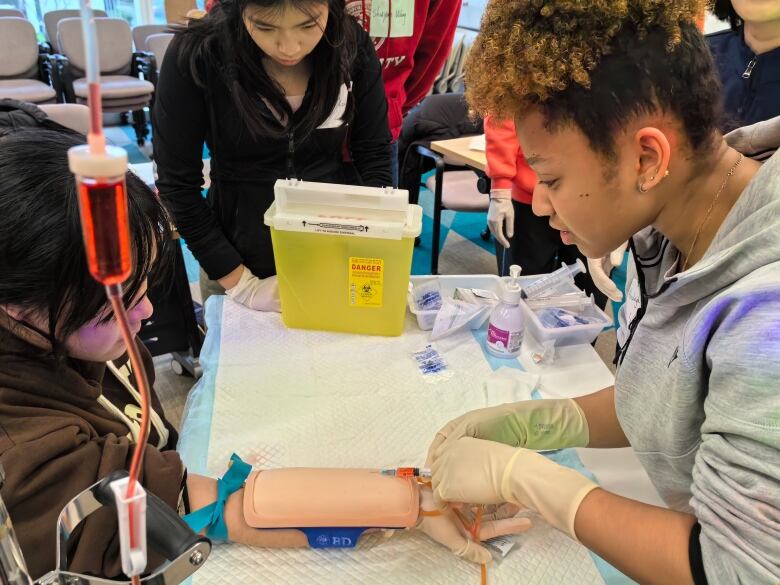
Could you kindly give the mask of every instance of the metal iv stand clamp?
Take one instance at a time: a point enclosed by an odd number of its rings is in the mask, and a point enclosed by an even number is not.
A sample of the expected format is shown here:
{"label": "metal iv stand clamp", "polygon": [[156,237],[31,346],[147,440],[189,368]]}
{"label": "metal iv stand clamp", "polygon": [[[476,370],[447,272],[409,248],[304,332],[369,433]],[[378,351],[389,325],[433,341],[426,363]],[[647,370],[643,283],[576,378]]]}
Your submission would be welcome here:
{"label": "metal iv stand clamp", "polygon": [[[61,512],[57,524],[56,569],[34,581],[30,577],[9,516],[6,507],[0,497],[0,585],[123,585],[131,582],[79,574],[68,571],[67,547],[69,538],[80,523],[101,507],[115,508],[114,496],[108,484],[127,476],[127,471],[117,471],[92,486],[71,500]],[[141,579],[141,583],[148,585],[179,585],[203,565],[211,551],[211,543],[209,539],[194,533],[181,519],[178,514],[153,494],[147,492],[147,539],[149,548],[165,558],[166,562]],[[0,465],[0,488],[5,480],[5,473]]]}

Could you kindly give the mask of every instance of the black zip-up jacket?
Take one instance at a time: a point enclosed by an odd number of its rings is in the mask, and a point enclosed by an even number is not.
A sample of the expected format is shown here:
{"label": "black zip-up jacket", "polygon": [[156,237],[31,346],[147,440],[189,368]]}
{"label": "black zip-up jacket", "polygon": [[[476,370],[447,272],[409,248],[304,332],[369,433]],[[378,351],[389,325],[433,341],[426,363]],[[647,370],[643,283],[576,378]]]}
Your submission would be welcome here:
{"label": "black zip-up jacket", "polygon": [[726,132],[741,127],[780,116],[780,47],[757,56],[745,42],[742,26],[736,30],[727,30],[707,35],[707,40],[721,78],[726,116],[720,128]]}
{"label": "black zip-up jacket", "polygon": [[[387,121],[387,105],[379,60],[368,35],[354,22],[358,47],[351,73],[354,114],[351,124],[316,130],[306,140],[298,141],[294,137],[253,139],[237,112],[222,75],[213,67],[205,72],[210,84],[208,96],[178,64],[180,45],[175,38],[166,53],[161,71],[153,113],[154,149],[160,195],[174,218],[178,229],[195,257],[212,280],[222,278],[243,263],[258,277],[267,277],[276,273],[269,228],[263,224],[263,215],[274,200],[274,184],[277,179],[293,177],[303,180],[335,183],[360,182],[367,186],[383,187],[391,184],[390,157],[390,133]],[[207,200],[201,196],[203,140],[213,154],[211,182]],[[348,169],[342,154],[346,138],[357,176]],[[213,108],[216,129],[211,128],[209,107]],[[307,107],[308,91],[298,114]]]}

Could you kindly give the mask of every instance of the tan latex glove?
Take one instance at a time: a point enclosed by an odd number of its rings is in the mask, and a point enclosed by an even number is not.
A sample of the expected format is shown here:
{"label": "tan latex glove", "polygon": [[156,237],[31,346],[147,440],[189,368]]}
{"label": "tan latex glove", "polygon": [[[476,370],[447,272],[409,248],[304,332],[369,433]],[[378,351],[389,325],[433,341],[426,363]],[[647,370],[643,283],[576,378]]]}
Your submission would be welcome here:
{"label": "tan latex glove", "polygon": [[426,466],[431,467],[445,449],[455,441],[463,437],[472,437],[494,441],[517,447],[540,450],[573,447],[587,447],[589,440],[589,428],[584,414],[575,401],[568,399],[549,399],[545,400],[530,400],[471,411],[453,420],[438,431],[429,450]]}
{"label": "tan latex glove", "polygon": [[[471,539],[461,522],[449,506],[435,502],[431,488],[422,487],[420,491],[420,515],[416,528],[438,543],[446,547],[457,556],[466,560],[480,564],[490,563],[492,559],[490,552],[483,546]],[[521,533],[531,528],[532,524],[531,519],[515,517],[519,510],[516,505],[508,504],[498,508],[493,512],[483,515],[478,540],[485,540],[498,536]]]}
{"label": "tan latex glove", "polygon": [[277,278],[273,276],[263,279],[254,276],[248,268],[244,268],[238,283],[233,287],[226,290],[226,294],[237,302],[253,310],[269,312],[280,312],[281,310]]}
{"label": "tan latex glove", "polygon": [[609,277],[612,269],[618,266],[622,263],[623,257],[628,245],[628,241],[607,256],[597,259],[587,258],[588,271],[596,287],[610,299],[616,302],[620,302],[623,298],[623,294]]}
{"label": "tan latex glove", "polygon": [[434,495],[436,501],[457,502],[468,502],[476,504],[494,504],[510,502],[535,510],[553,526],[575,539],[574,522],[577,510],[587,494],[598,486],[577,471],[561,466],[530,450],[513,448],[503,444],[466,437],[455,441],[437,460],[432,467]]}
{"label": "tan latex glove", "polygon": [[511,196],[511,190],[507,189],[497,189],[490,192],[490,200],[487,219],[489,228],[496,240],[505,248],[509,248],[510,244],[509,239],[513,237],[514,229],[514,209]]}

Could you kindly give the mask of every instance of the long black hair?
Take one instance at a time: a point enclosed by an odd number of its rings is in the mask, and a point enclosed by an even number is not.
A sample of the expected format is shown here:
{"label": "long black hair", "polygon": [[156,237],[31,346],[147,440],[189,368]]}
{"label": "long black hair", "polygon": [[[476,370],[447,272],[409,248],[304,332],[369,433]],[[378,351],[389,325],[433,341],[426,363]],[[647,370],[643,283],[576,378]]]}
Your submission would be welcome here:
{"label": "long black hair", "polygon": [[[202,19],[190,21],[187,27],[179,29],[177,40],[180,44],[178,67],[183,71],[188,71],[198,86],[206,89],[209,82],[203,69],[218,69],[228,87],[236,110],[240,114],[254,138],[283,136],[291,129],[300,138],[305,138],[326,120],[336,105],[342,86],[350,84],[350,71],[357,52],[356,24],[346,12],[345,0],[222,0],[215,4],[210,13]],[[249,7],[281,9],[289,5],[309,15],[311,4],[328,4],[329,14],[323,37],[310,55],[312,72],[304,110],[299,111],[292,128],[286,128],[272,116],[267,115],[259,98],[263,97],[276,112],[284,113],[287,120],[293,120],[293,113],[280,85],[269,76],[262,65],[263,52],[252,38],[244,23],[244,10]],[[348,122],[352,116],[354,106],[351,93],[343,119]]]}
{"label": "long black hair", "polygon": [[[39,331],[50,340],[55,355],[62,358],[65,338],[99,315],[106,322],[112,317],[103,287],[89,274],[83,243],[75,181],[68,165],[67,152],[70,147],[85,143],[85,138],[76,133],[37,128],[28,128],[0,135],[0,272],[0,306],[10,305],[46,316],[49,330]],[[151,284],[170,263],[172,246],[169,217],[153,192],[135,175],[128,173],[126,178],[132,255],[134,264],[133,273],[124,286],[126,306],[135,298],[147,277]]]}
{"label": "long black hair", "polygon": [[731,0],[715,0],[713,8],[713,12],[716,17],[721,20],[726,20],[730,23],[732,30],[737,30],[742,24],[742,20],[733,7]]}

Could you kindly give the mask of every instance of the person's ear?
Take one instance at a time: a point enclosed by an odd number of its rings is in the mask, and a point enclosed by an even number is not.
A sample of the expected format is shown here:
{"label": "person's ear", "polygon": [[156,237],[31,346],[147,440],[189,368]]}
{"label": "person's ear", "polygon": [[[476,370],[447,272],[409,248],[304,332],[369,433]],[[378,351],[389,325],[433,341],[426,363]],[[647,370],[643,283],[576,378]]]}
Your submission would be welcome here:
{"label": "person's ear", "polygon": [[637,190],[643,194],[658,185],[669,173],[670,154],[671,150],[669,140],[662,131],[654,127],[644,127],[637,131],[634,137],[634,144],[637,154]]}

